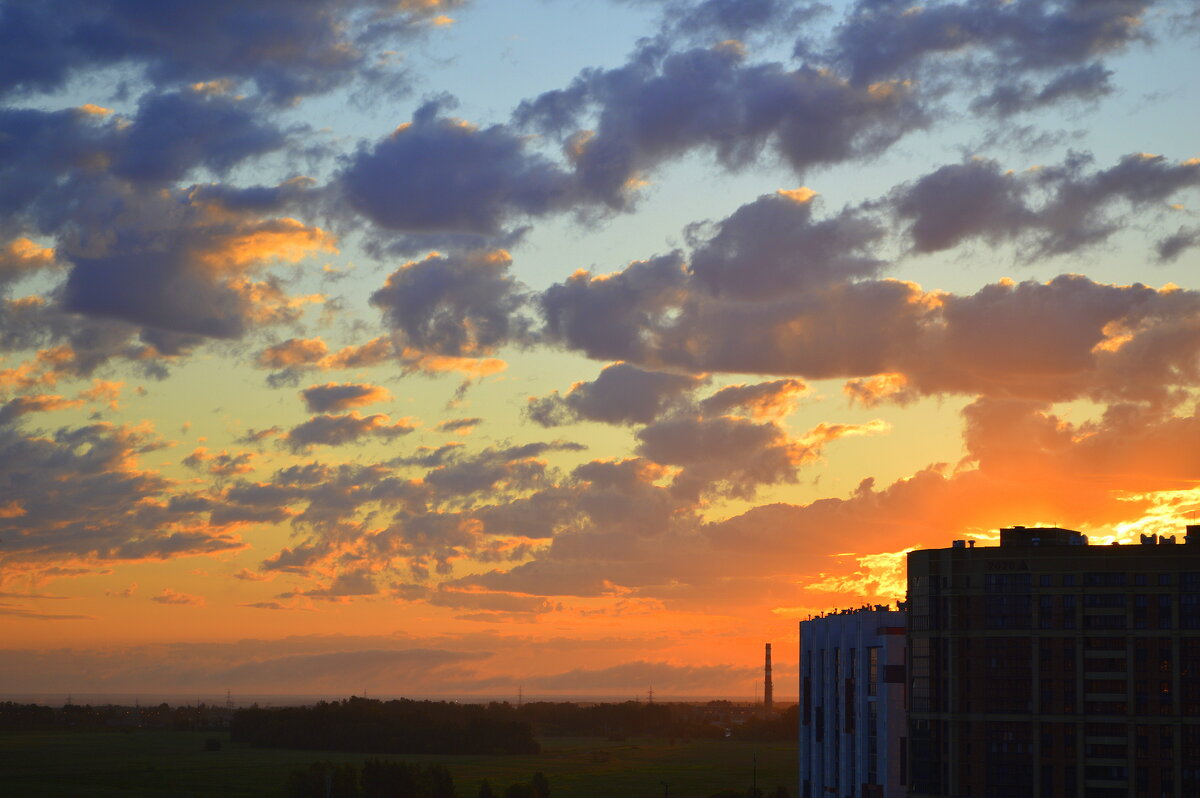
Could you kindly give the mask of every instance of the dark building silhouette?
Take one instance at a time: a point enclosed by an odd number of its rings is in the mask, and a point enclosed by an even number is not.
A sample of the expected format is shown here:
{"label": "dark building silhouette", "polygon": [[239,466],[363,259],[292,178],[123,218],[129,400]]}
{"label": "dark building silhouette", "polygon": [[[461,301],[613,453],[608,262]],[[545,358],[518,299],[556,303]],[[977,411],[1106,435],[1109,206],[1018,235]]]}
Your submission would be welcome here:
{"label": "dark building silhouette", "polygon": [[1143,536],[1140,545],[1088,545],[1087,537],[1069,529],[1016,527],[1001,530],[1000,546],[974,547],[973,542],[956,541],[952,548],[914,551],[908,555],[909,767],[911,796],[971,796],[975,798],[1156,798],[1200,796],[1200,526],[1189,526],[1185,544],[1170,537]]}
{"label": "dark building silhouette", "polygon": [[764,681],[763,706],[769,712],[773,706],[773,691],[772,670],[771,643],[765,643]]}

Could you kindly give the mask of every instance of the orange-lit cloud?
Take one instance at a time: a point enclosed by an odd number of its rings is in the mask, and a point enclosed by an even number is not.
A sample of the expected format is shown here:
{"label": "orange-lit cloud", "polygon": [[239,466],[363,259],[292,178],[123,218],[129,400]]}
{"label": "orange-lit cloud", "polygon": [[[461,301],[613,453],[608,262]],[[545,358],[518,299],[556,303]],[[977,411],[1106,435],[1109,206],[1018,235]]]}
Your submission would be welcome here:
{"label": "orange-lit cloud", "polygon": [[189,594],[176,591],[170,588],[164,588],[160,593],[154,596],[150,597],[150,600],[161,604],[174,605],[204,606],[205,602],[204,597]]}

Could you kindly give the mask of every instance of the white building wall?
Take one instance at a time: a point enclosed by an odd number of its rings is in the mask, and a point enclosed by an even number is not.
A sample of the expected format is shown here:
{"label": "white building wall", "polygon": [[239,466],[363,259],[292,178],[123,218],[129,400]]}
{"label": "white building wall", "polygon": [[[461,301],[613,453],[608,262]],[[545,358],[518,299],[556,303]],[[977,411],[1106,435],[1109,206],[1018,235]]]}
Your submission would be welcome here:
{"label": "white building wall", "polygon": [[[905,612],[877,607],[840,612],[800,623],[800,798],[904,798],[906,793],[904,765],[906,726],[904,704]],[[877,664],[872,679],[871,650],[876,650]],[[874,735],[871,721],[874,712]]]}

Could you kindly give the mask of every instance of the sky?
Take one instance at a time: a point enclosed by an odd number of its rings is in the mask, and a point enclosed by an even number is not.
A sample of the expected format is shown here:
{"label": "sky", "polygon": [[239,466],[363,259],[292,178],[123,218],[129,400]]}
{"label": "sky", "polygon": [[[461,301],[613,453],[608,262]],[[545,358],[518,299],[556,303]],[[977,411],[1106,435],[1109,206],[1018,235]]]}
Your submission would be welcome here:
{"label": "sky", "polygon": [[1200,14],[1189,0],[486,0],[12,0],[0,3],[0,676],[7,694],[575,695],[751,697],[761,676],[763,643],[774,643],[777,697],[795,696],[797,622],[815,613],[902,598],[905,552],[970,537],[988,544],[1002,525],[1065,525],[1104,543],[1180,532],[1200,504],[1200,140]]}

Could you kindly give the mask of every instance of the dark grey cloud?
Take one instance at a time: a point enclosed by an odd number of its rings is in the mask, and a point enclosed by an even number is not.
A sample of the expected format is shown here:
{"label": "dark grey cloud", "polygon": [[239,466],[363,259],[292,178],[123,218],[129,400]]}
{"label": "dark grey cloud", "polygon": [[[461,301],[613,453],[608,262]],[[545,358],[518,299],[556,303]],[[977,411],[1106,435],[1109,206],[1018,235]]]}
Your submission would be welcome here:
{"label": "dark grey cloud", "polygon": [[331,411],[340,411],[390,399],[390,394],[387,390],[375,385],[352,383],[328,383],[323,385],[315,385],[303,390],[301,396],[307,408],[313,413],[325,413]]}
{"label": "dark grey cloud", "polygon": [[1177,232],[1159,241],[1156,246],[1159,262],[1167,262],[1174,260],[1185,251],[1200,245],[1200,228],[1180,228]]}
{"label": "dark grey cloud", "polygon": [[305,591],[301,594],[308,597],[334,600],[342,598],[364,596],[372,596],[380,593],[374,574],[369,568],[361,567],[339,573],[328,587]]}
{"label": "dark grey cloud", "polygon": [[199,165],[219,174],[225,174],[235,165],[249,158],[282,149],[287,142],[287,135],[272,123],[254,101],[218,92],[184,91],[142,95],[136,117],[119,138],[112,170],[116,175],[135,181],[174,181],[182,178]]}
{"label": "dark grey cloud", "polygon": [[587,273],[576,273],[565,281],[550,287],[539,296],[540,309],[545,320],[545,331],[550,340],[583,350],[590,358],[604,360],[629,360],[653,367],[652,358],[647,356],[654,345],[642,335],[667,310],[678,306],[686,294],[688,282],[681,253],[673,253],[634,263],[618,273],[598,277]]}
{"label": "dark grey cloud", "polygon": [[885,264],[872,252],[885,233],[883,229],[856,211],[847,209],[828,219],[813,220],[813,197],[811,192],[797,191],[765,195],[739,208],[727,218],[707,227],[694,225],[688,230],[691,247],[690,270],[698,283],[714,295],[750,299],[762,299],[819,285],[875,276]]}
{"label": "dark grey cloud", "polygon": [[717,415],[727,413],[732,410],[742,410],[757,418],[767,418],[785,415],[793,409],[796,398],[807,392],[808,388],[803,382],[793,379],[781,379],[747,385],[742,384],[727,386],[699,402],[698,407],[705,415]]}
{"label": "dark grey cloud", "polygon": [[857,85],[893,78],[918,76],[924,68],[935,70],[945,66],[945,57],[977,58],[976,67],[1000,79],[1024,71],[1048,71],[1092,63],[1098,56],[1122,50],[1130,44],[1147,39],[1142,17],[1154,0],[1020,0],[998,3],[987,0],[967,0],[914,6],[902,0],[858,0],[839,27],[827,58],[843,67]]}
{"label": "dark grey cloud", "polygon": [[912,220],[908,232],[915,252],[926,253],[948,249],[973,238],[994,243],[1015,241],[1027,259],[1075,253],[1105,241],[1127,223],[1118,211],[1129,209],[1139,212],[1162,210],[1165,203],[1179,192],[1200,187],[1200,162],[1194,160],[1172,163],[1162,156],[1130,153],[1107,169],[1090,169],[1093,159],[1085,153],[1072,153],[1061,163],[1017,173],[1005,170],[998,162],[979,158],[944,166],[894,191],[890,199],[891,210],[902,220]]}
{"label": "dark grey cloud", "polygon": [[[327,92],[362,76],[384,77],[374,59],[400,36],[414,32],[423,20],[460,2],[451,0],[438,3],[388,2],[381,0],[312,0],[299,5],[289,0],[259,0],[251,5],[237,0],[216,0],[202,4],[176,0],[46,0],[35,3],[9,3],[0,12],[0,94],[60,89],[74,76],[111,66],[132,66],[158,86],[226,79],[253,85],[261,95],[284,105],[307,95]],[[388,76],[394,81],[400,79],[393,70]]]}
{"label": "dark grey cloud", "polygon": [[553,611],[557,605],[541,597],[485,592],[440,589],[430,592],[426,598],[427,602],[435,606],[467,610],[479,610],[491,612],[529,614],[541,614]]}
{"label": "dark grey cloud", "polygon": [[483,423],[483,419],[478,417],[470,417],[468,418],[448,419],[438,423],[436,429],[441,432],[451,433],[468,434],[476,427]]}
{"label": "dark grey cloud", "polygon": [[7,510],[0,514],[0,561],[6,571],[35,570],[49,564],[77,563],[90,564],[126,560],[165,559],[180,556],[226,552],[245,547],[236,537],[198,521],[189,508],[167,503],[174,484],[156,472],[140,468],[139,457],[162,447],[165,443],[145,430],[100,423],[48,432],[28,432],[8,422],[0,425],[0,506]]}
{"label": "dark grey cloud", "polygon": [[440,115],[445,99],[428,102],[415,112],[412,120],[369,148],[364,146],[351,156],[337,181],[349,205],[383,228],[404,233],[463,233],[487,235],[500,234],[504,225],[523,217],[545,215],[571,206],[573,187],[572,177],[546,158],[530,150],[524,137],[500,124],[481,129]]}
{"label": "dark grey cloud", "polygon": [[568,88],[549,92],[520,104],[513,117],[519,125],[551,135],[570,135],[566,146],[581,191],[593,200],[618,208],[628,205],[630,181],[660,165],[697,149],[711,150],[721,164],[731,170],[758,161],[769,152],[800,174],[813,167],[877,155],[908,132],[926,125],[927,117],[908,87],[898,83],[874,87],[854,86],[828,71],[807,67],[789,71],[779,64],[746,64],[740,48],[733,44],[673,53],[661,42],[649,42],[636,52],[627,65],[611,70],[594,69],[581,73]]}
{"label": "dark grey cloud", "polygon": [[444,498],[462,497],[474,494],[519,491],[524,491],[543,485],[549,470],[542,456],[557,451],[578,451],[584,449],[581,445],[569,442],[533,443],[516,446],[487,449],[477,453],[455,457],[452,461],[435,467],[425,473],[424,482]]}
{"label": "dark grey cloud", "polygon": [[308,450],[315,446],[339,446],[361,442],[366,439],[393,439],[410,433],[416,428],[406,420],[394,422],[386,415],[378,414],[362,416],[352,411],[341,415],[325,414],[315,415],[307,421],[290,429],[282,439],[287,447],[298,452]]}
{"label": "dark grey cloud", "polygon": [[[266,275],[260,281],[242,279],[279,259],[288,260],[309,248],[332,248],[332,237],[287,218],[264,218],[247,206],[219,205],[217,190],[192,191],[164,186],[201,166],[221,172],[250,157],[285,146],[285,134],[256,117],[251,101],[192,90],[146,97],[136,117],[126,121],[79,109],[49,112],[27,109],[0,110],[0,232],[10,225],[15,235],[34,233],[54,240],[57,260],[69,267],[65,282],[52,293],[54,307],[95,319],[125,322],[133,327],[120,335],[136,334],[162,354],[181,354],[207,338],[238,337],[251,327],[295,318],[279,281]],[[303,182],[292,181],[276,191],[294,201],[303,193]],[[60,319],[57,327],[79,327],[83,321]],[[73,334],[88,350],[87,336]],[[110,327],[106,341],[120,336]]]}
{"label": "dark grey cloud", "polygon": [[[65,228],[73,219],[74,204],[84,202],[91,194],[111,192],[116,185],[138,185],[153,189],[188,176],[201,167],[221,175],[245,160],[289,147],[291,132],[282,130],[255,100],[215,91],[188,89],[142,95],[136,114],[127,118],[93,107],[47,111],[29,108],[0,108],[0,210],[47,235]],[[202,188],[201,192],[207,199],[223,195],[232,207],[234,197],[241,195],[243,210],[251,209],[247,200],[256,189]],[[295,200],[303,184],[291,183],[274,190],[277,196]],[[121,183],[108,182],[105,177],[116,177]],[[257,189],[259,196],[269,190]]]}
{"label": "dark grey cloud", "polygon": [[[966,295],[926,293],[914,284],[880,278],[840,282],[753,300],[711,295],[683,266],[679,255],[634,263],[623,271],[601,277],[581,272],[546,290],[540,299],[548,339],[594,358],[621,360],[644,369],[670,369],[696,374],[712,372],[790,375],[806,379],[883,377],[877,388],[887,388],[890,396],[908,399],[920,394],[977,393],[1050,398],[1060,402],[1085,396],[1104,401],[1122,397],[1159,402],[1173,395],[1172,388],[1193,385],[1198,342],[1185,321],[1198,301],[1195,292],[1103,285],[1079,276],[1063,276],[1047,283],[998,283]],[[1028,190],[1045,198],[1041,215],[1016,232],[1025,251],[1035,252],[1096,239],[1080,232],[1094,229],[1101,210],[1114,200],[1149,205],[1196,179],[1200,164],[1171,165],[1156,157],[1132,156],[1111,169],[1080,177],[1067,170],[1044,178],[1040,169],[1023,179],[1045,182]],[[984,212],[976,213],[982,202],[956,220],[962,229],[930,230],[921,240],[931,247],[970,233],[984,237],[1013,233]]]}
{"label": "dark grey cloud", "polygon": [[[257,325],[294,320],[298,315],[279,280],[267,274],[258,282],[240,281],[234,275],[260,269],[280,255],[290,257],[290,244],[316,249],[327,248],[330,240],[322,233],[289,219],[224,218],[190,202],[184,195],[134,194],[117,188],[106,196],[97,196],[92,207],[80,208],[71,224],[84,234],[105,226],[114,234],[89,246],[68,245],[61,250],[72,265],[61,294],[64,308],[75,313],[123,320],[152,331],[156,341],[168,342],[181,335],[193,345],[203,338],[238,338]],[[257,253],[239,263],[237,253],[223,251],[255,236],[286,242],[280,250]],[[225,260],[226,269],[214,268],[213,259]],[[108,204],[119,198],[122,205]]]}
{"label": "dark grey cloud", "polygon": [[742,418],[723,416],[712,418],[683,416],[660,420],[637,431],[637,454],[659,464],[677,466],[681,469],[672,482],[672,490],[678,495],[696,501],[702,493],[708,492],[751,500],[760,486],[796,481],[798,467],[816,454],[813,450],[789,438],[785,430],[774,422],[756,422]]}
{"label": "dark grey cloud", "polygon": [[730,39],[745,40],[761,36],[767,38],[790,37],[807,22],[820,16],[830,9],[820,2],[798,2],[794,0],[699,0],[699,2],[667,0],[664,5],[664,33],[674,39],[682,38],[695,40],[700,43]]}
{"label": "dark grey cloud", "polygon": [[928,253],[952,248],[967,238],[976,237],[997,241],[1013,237],[1036,222],[1036,215],[1024,202],[1030,187],[1018,176],[1004,170],[994,161],[975,159],[944,166],[912,183],[896,196],[893,210],[902,219],[911,221],[909,233],[915,252]]}
{"label": "dark grey cloud", "polygon": [[626,363],[617,363],[605,367],[594,381],[576,383],[564,397],[555,392],[548,397],[531,398],[525,412],[530,419],[542,426],[549,427],[581,420],[596,421],[613,424],[645,424],[677,405],[691,392],[704,383],[704,378],[687,375],[648,371]]}
{"label": "dark grey cloud", "polygon": [[509,343],[530,343],[530,326],[520,312],[526,303],[526,291],[509,273],[512,258],[504,251],[476,251],[460,255],[432,255],[421,261],[410,262],[391,274],[385,285],[371,296],[370,302],[382,311],[387,325],[401,334],[403,342],[419,351],[457,357],[486,355]]}
{"label": "dark grey cloud", "polygon": [[971,104],[971,109],[977,113],[986,113],[1003,118],[1017,113],[1055,104],[1066,100],[1095,101],[1110,93],[1112,89],[1109,79],[1113,73],[1098,63],[1063,70],[1043,85],[1038,86],[1028,81],[1022,81],[998,84],[989,93],[977,97]]}

